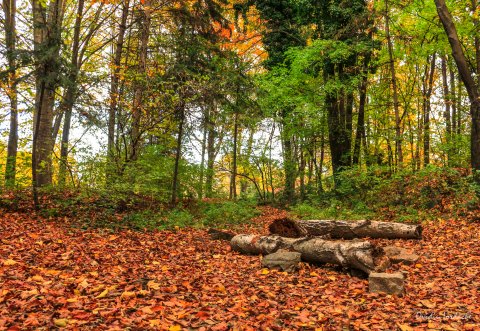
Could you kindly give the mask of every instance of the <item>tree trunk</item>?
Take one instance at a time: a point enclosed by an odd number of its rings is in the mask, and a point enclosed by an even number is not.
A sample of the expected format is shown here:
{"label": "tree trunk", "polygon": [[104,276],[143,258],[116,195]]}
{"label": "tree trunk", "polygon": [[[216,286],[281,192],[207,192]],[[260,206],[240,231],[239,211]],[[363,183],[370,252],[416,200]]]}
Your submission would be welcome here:
{"label": "tree trunk", "polygon": [[[254,135],[255,129],[254,131],[254,126],[251,126],[249,130],[249,134],[246,153],[242,155],[242,164],[248,166],[253,147],[253,141]],[[246,194],[247,193],[248,185],[248,180],[244,178],[240,181],[240,191],[242,196]]]}
{"label": "tree trunk", "polygon": [[359,99],[358,115],[357,122],[357,128],[355,138],[353,155],[352,162],[354,165],[358,165],[360,162],[360,157],[361,151],[362,141],[365,137],[365,109],[367,92],[368,76],[368,65],[370,61],[370,56],[366,57],[363,70],[363,74],[359,90],[360,94]]}
{"label": "tree trunk", "polygon": [[79,52],[80,31],[83,18],[84,0],[79,0],[78,2],[77,13],[75,21],[71,63],[68,85],[64,101],[62,103],[65,109],[65,115],[62,135],[59,172],[59,185],[64,187],[66,180],[66,172],[68,165],[69,139],[73,106],[77,95],[77,80],[79,69],[79,60],[78,56]]}
{"label": "tree trunk", "polygon": [[393,54],[393,44],[390,32],[389,4],[388,0],[385,0],[385,23],[386,21],[385,29],[388,47],[390,75],[391,75],[391,84],[393,92],[393,104],[395,116],[395,135],[396,165],[399,169],[403,167],[402,136],[401,135],[401,121],[399,105],[398,91],[396,75],[395,66],[395,62]]}
{"label": "tree trunk", "polygon": [[423,92],[424,96],[424,121],[423,125],[424,131],[424,167],[430,163],[430,125],[431,103],[431,97],[433,89],[434,75],[436,58],[436,54],[433,54],[430,61],[430,68],[428,68],[428,60],[427,63],[424,79],[424,88]]}
{"label": "tree trunk", "polygon": [[270,233],[288,237],[321,236],[329,236],[330,238],[341,239],[363,238],[367,237],[374,238],[397,239],[422,239],[422,229],[421,225],[417,225],[400,223],[371,221],[364,220],[358,221],[322,220],[301,220],[277,219],[270,224],[269,229]]}
{"label": "tree trunk", "polygon": [[61,27],[63,19],[64,3],[62,0],[56,0],[48,3],[48,14],[47,11],[47,4],[38,0],[32,0],[32,8],[34,20],[34,49],[37,63],[36,72],[36,90],[34,120],[34,133],[32,159],[32,173],[34,190],[37,187],[47,186],[52,184],[52,156],[54,144],[52,133],[53,120],[54,114],[53,110],[55,98],[55,93],[58,86],[58,80],[60,72],[59,54],[61,45]]}
{"label": "tree trunk", "polygon": [[214,167],[215,157],[215,124],[213,120],[213,111],[215,108],[214,104],[209,112],[209,115],[206,121],[207,129],[207,166],[205,188],[207,198],[211,198],[213,195]]}
{"label": "tree trunk", "polygon": [[[232,199],[236,199],[237,197],[237,188],[236,184],[237,170],[238,140],[239,118],[238,109],[235,110],[234,119],[234,126],[233,139],[232,162],[232,171],[230,179],[230,194],[229,198]],[[238,91],[237,93],[237,99],[238,97]]]}
{"label": "tree trunk", "polygon": [[[470,104],[471,128],[471,165],[473,170],[480,170],[480,92],[469,66],[469,62],[465,55],[454,23],[453,18],[446,5],[445,0],[435,0],[438,15],[446,33],[452,50],[452,54],[457,66],[460,77],[468,93]],[[476,180],[480,183],[480,178],[477,176]],[[477,54],[480,51],[476,48]]]}
{"label": "tree trunk", "polygon": [[206,150],[207,138],[207,134],[208,128],[207,130],[208,120],[208,107],[204,107],[203,122],[203,134],[201,146],[201,153],[200,172],[199,177],[198,198],[201,200],[203,197],[204,191],[204,187],[205,165],[205,158]]}
{"label": "tree trunk", "polygon": [[[451,96],[450,94],[451,106],[452,114],[451,119],[452,133],[452,137],[455,137],[457,133],[457,109],[456,88],[456,80],[455,73],[452,66],[451,65],[451,61],[449,61],[450,86],[450,90]],[[454,139],[454,153],[456,153],[456,139]]]}
{"label": "tree trunk", "polygon": [[299,143],[299,148],[298,146],[299,152],[299,166],[298,164],[300,184],[299,186],[300,192],[300,201],[304,201],[306,197],[305,180],[305,176],[306,162],[304,149],[303,145],[306,144],[302,138]]}
{"label": "tree trunk", "polygon": [[[351,166],[351,150],[352,128],[352,109],[353,95],[349,94],[345,95],[345,91],[341,90],[336,92],[327,93],[325,102],[328,113],[328,131],[331,154],[332,169],[335,181],[335,186],[339,185],[337,174],[342,170]],[[334,64],[329,64],[325,66],[325,81],[333,79],[336,75]],[[345,75],[342,64],[337,70],[338,77]]]}
{"label": "tree trunk", "polygon": [[16,49],[16,0],[3,0],[3,8],[5,19],[5,38],[6,54],[8,65],[8,93],[7,93],[10,103],[10,128],[7,149],[7,156],[5,174],[5,186],[12,189],[15,185],[16,166],[18,143],[18,112],[17,89],[17,84],[16,57],[15,53]]}
{"label": "tree trunk", "polygon": [[444,115],[446,127],[446,140],[445,138],[446,146],[446,151],[447,165],[451,167],[452,159],[452,133],[451,110],[451,103],[452,105],[451,95],[449,89],[447,67],[447,61],[446,56],[442,56],[441,61],[442,80],[443,88],[443,94],[445,105],[445,110]]}
{"label": "tree trunk", "polygon": [[293,203],[295,199],[295,191],[296,169],[296,163],[294,159],[293,145],[292,140],[292,133],[289,127],[286,123],[287,115],[288,111],[283,109],[282,114],[282,130],[281,134],[282,138],[283,156],[285,177],[285,181],[283,197],[286,203]]}
{"label": "tree trunk", "polygon": [[387,265],[383,250],[376,247],[367,241],[332,241],[319,238],[302,238],[296,239],[277,236],[260,236],[244,234],[234,236],[230,242],[233,250],[246,254],[268,254],[273,253],[281,249],[292,250],[301,253],[302,260],[315,263],[329,263],[339,265],[346,268],[358,269],[368,274],[375,272],[384,271]]}
{"label": "tree trunk", "polygon": [[185,106],[181,100],[179,107],[178,105],[177,114],[179,122],[179,126],[177,140],[175,159],[173,178],[172,190],[171,203],[172,206],[176,206],[178,196],[179,178],[178,180],[179,174],[179,166],[181,158],[182,146],[183,135],[185,118]]}
{"label": "tree trunk", "polygon": [[113,64],[113,71],[111,75],[110,92],[110,101],[108,113],[108,140],[107,144],[108,162],[107,178],[111,178],[112,172],[111,170],[113,166],[115,158],[115,128],[117,113],[117,107],[119,99],[119,78],[123,48],[129,9],[130,0],[123,1],[122,11],[117,40],[115,44]]}
{"label": "tree trunk", "polygon": [[[132,128],[130,152],[129,159],[135,161],[138,157],[141,139],[141,132],[140,128],[142,115],[144,111],[143,98],[143,90],[145,86],[142,79],[136,78],[134,85],[132,113]],[[151,12],[151,8],[150,0],[145,0],[142,5],[142,9],[138,18],[140,34],[140,43],[138,52],[139,60],[137,74],[138,76],[143,77],[147,71],[147,57],[148,45],[150,34]]]}

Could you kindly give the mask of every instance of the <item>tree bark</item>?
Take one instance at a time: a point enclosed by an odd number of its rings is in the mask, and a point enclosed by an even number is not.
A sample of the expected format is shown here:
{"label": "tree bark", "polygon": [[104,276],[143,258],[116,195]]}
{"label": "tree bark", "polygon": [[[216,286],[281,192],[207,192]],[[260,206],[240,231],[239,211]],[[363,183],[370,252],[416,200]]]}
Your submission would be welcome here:
{"label": "tree bark", "polygon": [[366,238],[367,237],[374,238],[397,239],[422,239],[422,229],[421,225],[417,225],[400,223],[372,221],[363,220],[359,221],[323,220],[301,220],[279,219],[272,222],[269,227],[270,233],[290,237],[319,236],[328,236],[331,238],[340,239]]}
{"label": "tree bark", "polygon": [[387,265],[386,261],[388,261],[384,256],[383,249],[377,248],[368,241],[332,241],[319,238],[300,238],[296,239],[277,236],[260,236],[244,234],[239,234],[232,238],[230,242],[233,250],[246,254],[268,254],[273,253],[281,249],[292,250],[301,253],[302,260],[315,263],[329,263],[339,265],[343,267],[361,270],[366,273],[377,272],[384,271]]}
{"label": "tree bark", "polygon": [[15,186],[16,166],[18,143],[18,112],[17,89],[17,81],[16,58],[15,52],[16,50],[16,0],[3,0],[3,8],[5,19],[5,38],[6,54],[8,65],[8,89],[7,93],[10,103],[10,128],[7,149],[7,156],[5,174],[5,184],[7,188],[12,188]]}
{"label": "tree bark", "polygon": [[34,43],[34,50],[37,64],[36,71],[36,92],[34,118],[34,133],[32,159],[32,172],[34,188],[38,187],[47,186],[52,184],[52,156],[54,144],[52,133],[53,119],[53,110],[55,98],[55,92],[59,84],[58,80],[60,72],[59,55],[61,43],[61,30],[65,4],[63,0],[59,0],[51,1],[47,4],[38,0],[32,0]]}

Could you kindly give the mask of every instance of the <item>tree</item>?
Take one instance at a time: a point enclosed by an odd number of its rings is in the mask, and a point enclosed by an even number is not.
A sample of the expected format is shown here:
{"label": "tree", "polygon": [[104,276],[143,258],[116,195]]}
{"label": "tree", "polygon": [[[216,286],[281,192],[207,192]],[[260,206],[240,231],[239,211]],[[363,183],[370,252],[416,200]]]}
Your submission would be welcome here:
{"label": "tree", "polygon": [[[436,5],[438,15],[447,36],[458,71],[462,81],[467,91],[470,104],[471,132],[470,142],[471,158],[471,163],[472,169],[476,171],[480,170],[480,92],[478,84],[473,75],[480,73],[480,62],[475,60],[475,67],[471,67],[464,51],[452,16],[444,0],[434,0]],[[475,50],[476,58],[480,60],[480,45],[476,36],[475,38]],[[476,178],[480,183],[480,178],[477,174]],[[472,4],[476,4],[475,0]],[[477,36],[477,31],[474,35]]]}
{"label": "tree", "polygon": [[37,187],[47,186],[52,184],[52,157],[54,142],[52,131],[54,112],[55,95],[59,82],[60,70],[62,66],[59,59],[61,44],[61,33],[65,4],[63,0],[53,0],[46,2],[38,0],[32,0],[34,43],[34,52],[36,64],[35,73],[35,83],[36,87],[32,149],[32,177],[34,193],[34,199],[36,207],[39,207],[37,191]]}
{"label": "tree", "polygon": [[4,25],[6,44],[6,54],[8,65],[7,90],[8,88],[7,94],[10,101],[10,126],[7,150],[7,158],[5,174],[5,186],[11,188],[15,186],[16,165],[18,142],[18,123],[17,78],[16,43],[16,0],[3,0],[3,6],[2,6],[5,18]]}
{"label": "tree", "polygon": [[[298,10],[300,5],[288,0],[256,0],[254,3],[259,11],[262,19],[265,20],[266,29],[263,33],[263,42],[269,55],[268,59],[264,62],[264,66],[270,70],[276,66],[284,64],[286,59],[286,52],[289,48],[299,46],[305,45],[305,40],[301,33],[301,27],[297,24],[299,16]],[[284,200],[288,203],[293,202],[295,197],[296,163],[293,148],[293,128],[291,127],[288,119],[292,113],[292,108],[284,107],[278,113],[280,120],[281,128],[285,179],[284,192]]]}

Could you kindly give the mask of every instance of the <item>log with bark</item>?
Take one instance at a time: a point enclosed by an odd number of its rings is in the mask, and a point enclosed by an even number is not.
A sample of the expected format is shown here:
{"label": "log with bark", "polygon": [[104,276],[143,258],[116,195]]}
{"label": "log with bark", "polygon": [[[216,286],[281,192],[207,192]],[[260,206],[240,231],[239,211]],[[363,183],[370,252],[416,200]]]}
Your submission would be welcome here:
{"label": "log with bark", "polygon": [[326,236],[335,239],[345,239],[364,238],[368,237],[373,238],[398,239],[422,239],[422,229],[421,225],[363,220],[357,221],[329,220],[293,220],[286,218],[275,220],[269,225],[269,233],[291,238],[298,238],[310,236]]}
{"label": "log with bark", "polygon": [[312,238],[307,237],[303,238],[288,238],[277,236],[260,236],[245,234],[239,234],[232,238],[231,243],[232,249],[244,254],[269,254],[282,249],[299,252],[303,261],[318,263],[328,263],[350,268],[361,270],[366,273],[377,272],[384,271],[388,265],[388,259],[384,254],[383,249],[376,247],[369,242],[360,240],[346,241],[339,240],[333,241],[316,237]]}

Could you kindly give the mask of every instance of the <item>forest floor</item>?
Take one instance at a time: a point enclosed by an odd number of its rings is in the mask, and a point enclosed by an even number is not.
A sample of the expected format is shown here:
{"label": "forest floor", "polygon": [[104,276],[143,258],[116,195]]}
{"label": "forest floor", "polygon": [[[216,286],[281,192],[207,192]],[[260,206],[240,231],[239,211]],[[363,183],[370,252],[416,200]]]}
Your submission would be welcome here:
{"label": "forest floor", "polygon": [[[2,213],[0,219],[0,330],[49,330],[55,328],[86,330],[92,329],[171,330],[193,329],[206,330],[480,330],[480,247],[479,224],[458,220],[441,219],[425,224],[423,241],[376,240],[377,243],[399,245],[413,250],[422,257],[414,266],[394,266],[390,271],[401,269],[407,273],[406,295],[402,297],[368,293],[368,280],[353,277],[340,269],[302,264],[300,270],[292,274],[262,269],[259,256],[245,256],[231,251],[228,242],[210,240],[205,230],[186,228],[170,231],[137,232],[128,230],[112,231],[105,229],[77,229],[66,219],[47,220],[30,213]],[[267,224],[276,217],[286,216],[286,212],[270,207],[262,207],[262,214],[251,223],[235,230],[250,233],[265,233]]]}

